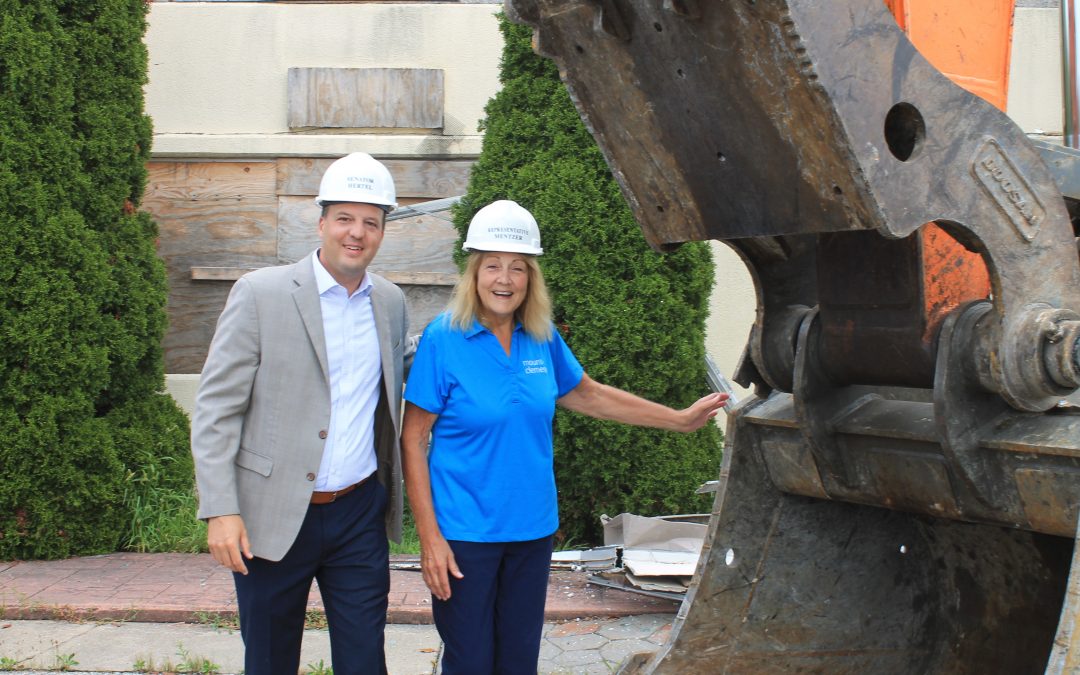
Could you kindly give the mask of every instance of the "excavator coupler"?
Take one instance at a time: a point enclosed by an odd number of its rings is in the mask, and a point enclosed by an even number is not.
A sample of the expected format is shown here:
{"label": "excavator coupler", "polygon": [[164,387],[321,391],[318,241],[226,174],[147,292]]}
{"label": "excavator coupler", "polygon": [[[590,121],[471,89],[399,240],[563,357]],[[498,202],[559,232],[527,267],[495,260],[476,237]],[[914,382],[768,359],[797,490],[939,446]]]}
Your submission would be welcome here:
{"label": "excavator coupler", "polygon": [[1080,269],[1072,220],[1080,165],[1074,152],[1035,144],[1002,112],[952,83],[920,55],[879,0],[506,0],[509,17],[534,27],[538,52],[555,59],[578,109],[596,139],[650,244],[660,251],[687,241],[720,239],[738,251],[754,280],[759,308],[736,379],[756,394],[731,411],[715,506],[702,557],[668,644],[652,657],[630,659],[624,673],[1056,673],[1080,671],[1080,639],[1073,628],[1080,609],[1080,566],[1074,557],[1080,480]]}

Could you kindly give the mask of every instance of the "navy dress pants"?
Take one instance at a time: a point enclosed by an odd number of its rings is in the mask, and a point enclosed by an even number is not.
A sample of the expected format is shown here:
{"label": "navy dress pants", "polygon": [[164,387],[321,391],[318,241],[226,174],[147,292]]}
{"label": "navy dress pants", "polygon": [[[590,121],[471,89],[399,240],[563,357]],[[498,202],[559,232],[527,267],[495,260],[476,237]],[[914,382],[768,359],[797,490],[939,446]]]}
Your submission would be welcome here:
{"label": "navy dress pants", "polygon": [[387,498],[385,490],[374,476],[358,488],[328,504],[310,506],[294,544],[282,560],[274,562],[258,558],[247,561],[248,575],[234,573],[242,636],[245,646],[245,675],[297,675],[307,602],[312,580],[316,578],[328,619],[334,675],[376,675],[385,674],[384,635],[389,589],[388,545],[384,521]]}
{"label": "navy dress pants", "polygon": [[503,543],[481,543],[461,541],[448,541],[464,579],[450,578],[451,598],[445,602],[432,597],[434,622],[444,643],[442,675],[535,675],[537,671],[552,548],[552,536],[535,540]]}

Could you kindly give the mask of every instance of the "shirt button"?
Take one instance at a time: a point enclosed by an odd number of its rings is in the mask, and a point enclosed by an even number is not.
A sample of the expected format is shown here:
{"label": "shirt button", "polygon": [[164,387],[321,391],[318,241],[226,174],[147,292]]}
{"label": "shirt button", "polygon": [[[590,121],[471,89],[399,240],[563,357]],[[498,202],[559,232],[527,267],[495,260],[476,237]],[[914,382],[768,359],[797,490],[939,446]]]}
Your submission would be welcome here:
{"label": "shirt button", "polygon": [[311,481],[315,480],[316,476],[314,473],[307,473],[305,478],[309,481]]}
{"label": "shirt button", "polygon": [[318,435],[320,439],[326,439],[328,435],[327,431],[325,430],[320,430]]}

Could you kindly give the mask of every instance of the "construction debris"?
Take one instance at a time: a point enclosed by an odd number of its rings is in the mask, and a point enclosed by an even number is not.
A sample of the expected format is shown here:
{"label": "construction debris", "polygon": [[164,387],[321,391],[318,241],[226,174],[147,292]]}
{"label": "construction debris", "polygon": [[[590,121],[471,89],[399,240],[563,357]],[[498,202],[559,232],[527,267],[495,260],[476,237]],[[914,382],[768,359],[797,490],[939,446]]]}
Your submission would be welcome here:
{"label": "construction debris", "polygon": [[695,571],[707,528],[702,522],[709,517],[701,514],[646,517],[624,513],[613,518],[606,515],[600,516],[604,529],[604,546],[581,550],[555,552],[552,557],[552,568],[590,571],[589,583],[665,598],[682,599]]}

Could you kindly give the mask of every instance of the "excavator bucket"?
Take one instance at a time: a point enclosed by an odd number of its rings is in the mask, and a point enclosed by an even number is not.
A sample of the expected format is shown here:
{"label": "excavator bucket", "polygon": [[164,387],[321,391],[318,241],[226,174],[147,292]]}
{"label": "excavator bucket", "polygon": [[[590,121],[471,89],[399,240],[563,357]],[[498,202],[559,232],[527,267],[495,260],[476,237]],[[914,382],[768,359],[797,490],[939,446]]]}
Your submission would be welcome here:
{"label": "excavator bucket", "polygon": [[736,379],[756,394],[731,411],[719,486],[703,554],[668,643],[656,655],[628,660],[623,673],[1059,673],[1080,671],[1080,639],[1073,630],[1080,607],[1080,564],[1074,556],[1080,485],[1080,268],[1070,210],[1077,213],[1080,160],[1073,151],[1035,144],[999,109],[954,84],[915,49],[882,0],[506,0],[509,17],[534,27],[538,52],[555,59],[581,115],[594,135],[648,240],[659,251],[690,241],[720,239],[737,250],[754,279],[759,307]]}

